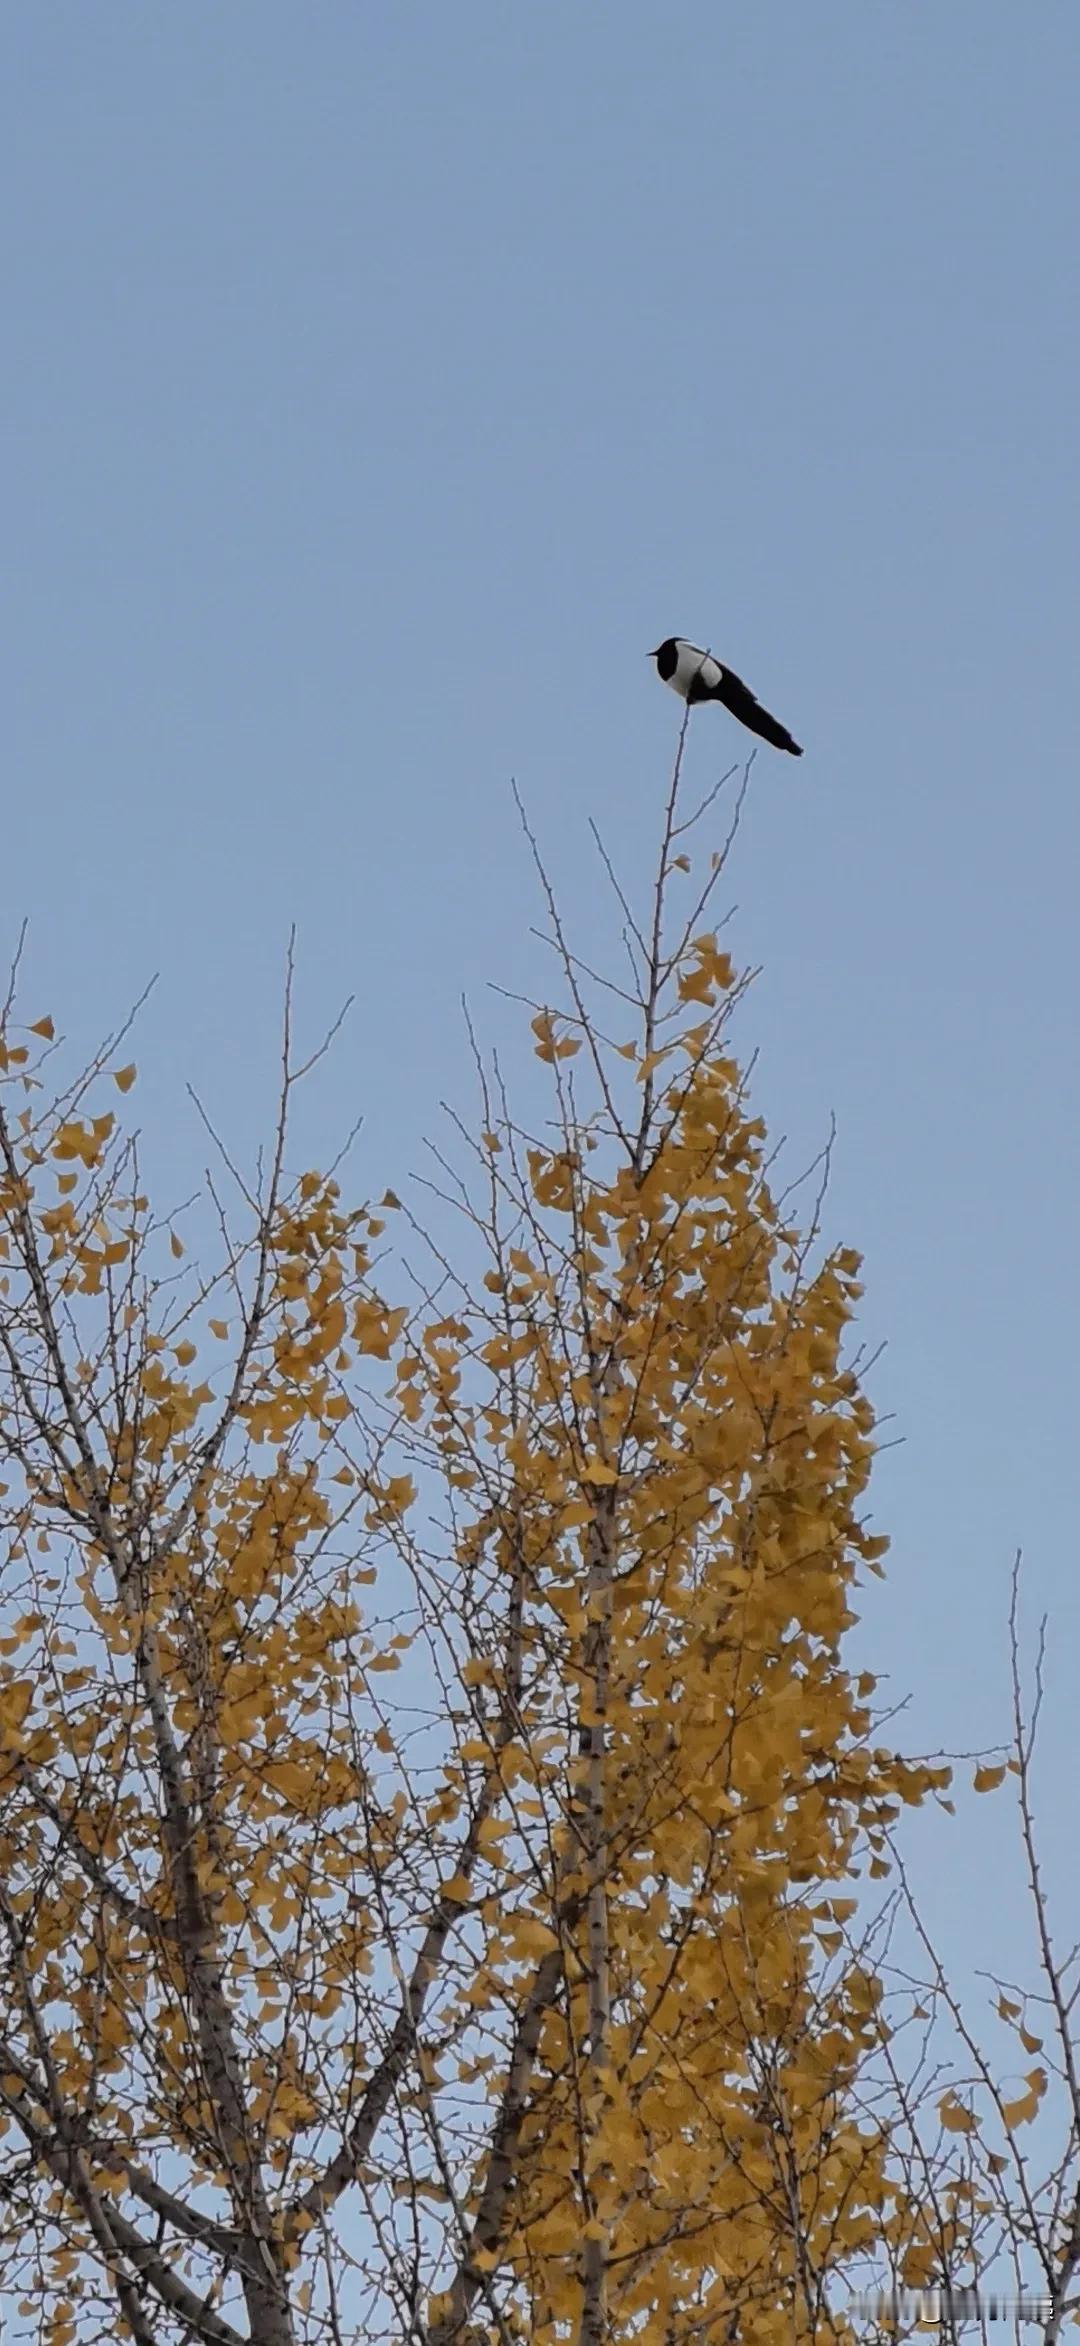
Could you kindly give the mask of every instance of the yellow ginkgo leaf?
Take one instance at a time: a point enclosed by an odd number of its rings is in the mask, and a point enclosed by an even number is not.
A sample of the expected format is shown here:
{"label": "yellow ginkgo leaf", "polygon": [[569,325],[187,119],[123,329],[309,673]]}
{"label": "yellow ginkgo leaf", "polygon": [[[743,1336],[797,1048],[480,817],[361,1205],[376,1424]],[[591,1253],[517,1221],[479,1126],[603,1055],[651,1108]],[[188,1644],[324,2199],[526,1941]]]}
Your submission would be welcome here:
{"label": "yellow ginkgo leaf", "polygon": [[137,1070],[135,1063],[131,1063],[124,1067],[113,1071],[113,1079],[118,1088],[125,1093],[130,1089],[135,1079]]}
{"label": "yellow ginkgo leaf", "polygon": [[1009,2131],[1022,2124],[1030,2122],[1036,2115],[1047,2084],[1047,2076],[1044,2070],[1036,2069],[1027,2074],[1025,2080],[1027,2091],[1010,2102],[1003,2102],[1001,2109],[1002,2122]]}
{"label": "yellow ginkgo leaf", "polygon": [[939,2104],[939,2115],[943,2129],[948,2133],[969,2134],[976,2130],[977,2122],[973,2113],[961,2104],[952,2095],[946,2095]]}

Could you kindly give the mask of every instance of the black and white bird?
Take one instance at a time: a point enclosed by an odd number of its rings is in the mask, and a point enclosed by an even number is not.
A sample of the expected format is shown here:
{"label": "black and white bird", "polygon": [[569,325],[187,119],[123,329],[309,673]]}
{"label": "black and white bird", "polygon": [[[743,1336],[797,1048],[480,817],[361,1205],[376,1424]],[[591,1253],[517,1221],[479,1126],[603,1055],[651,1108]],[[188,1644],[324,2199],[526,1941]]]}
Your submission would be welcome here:
{"label": "black and white bird", "polygon": [[690,705],[705,701],[721,702],[744,726],[777,748],[801,757],[802,750],[785,727],[763,708],[749,689],[733,671],[720,663],[712,654],[679,637],[669,637],[648,656],[655,660],[659,677]]}

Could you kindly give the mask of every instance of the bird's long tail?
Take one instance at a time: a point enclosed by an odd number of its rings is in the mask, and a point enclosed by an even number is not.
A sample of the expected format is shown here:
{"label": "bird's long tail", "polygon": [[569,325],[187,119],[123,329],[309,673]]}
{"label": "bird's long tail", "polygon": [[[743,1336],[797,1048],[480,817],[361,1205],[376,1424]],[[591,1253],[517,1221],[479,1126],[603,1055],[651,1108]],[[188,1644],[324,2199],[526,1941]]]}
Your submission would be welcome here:
{"label": "bird's long tail", "polygon": [[739,711],[742,723],[772,745],[795,756],[801,756],[803,751],[786,728],[757,703],[751,712]]}
{"label": "bird's long tail", "polygon": [[788,730],[763,707],[745,684],[730,670],[724,669],[718,684],[705,697],[720,701],[743,725],[775,747],[796,756],[802,756],[802,750]]}

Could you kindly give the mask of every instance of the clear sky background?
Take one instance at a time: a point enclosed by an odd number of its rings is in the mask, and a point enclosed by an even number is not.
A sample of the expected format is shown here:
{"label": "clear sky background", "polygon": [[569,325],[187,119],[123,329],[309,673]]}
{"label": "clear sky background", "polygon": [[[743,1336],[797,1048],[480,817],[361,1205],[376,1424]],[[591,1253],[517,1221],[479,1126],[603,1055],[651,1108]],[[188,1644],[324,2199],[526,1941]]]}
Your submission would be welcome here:
{"label": "clear sky background", "polygon": [[[485,988],[537,984],[536,896],[509,795],[516,774],[582,948],[611,940],[585,824],[595,814],[632,884],[645,874],[680,715],[642,656],[669,630],[712,644],[807,744],[801,764],[761,750],[731,885],[736,956],[764,966],[742,1033],[761,1052],[756,1097],[797,1170],[839,1121],[829,1227],[866,1253],[862,1337],[888,1346],[871,1387],[902,1443],[881,1460],[875,1512],[895,1541],[888,1589],[868,1599],[857,1645],[911,1702],[901,1735],[917,1748],[985,1745],[1006,1731],[1008,1568],[1022,1541],[1029,1615],[1053,1614],[1044,1820],[1074,1912],[1077,1607],[1077,390],[1078,0],[787,0],[787,5],[565,0],[406,5],[268,0],[50,0],[3,13],[4,773],[0,953],[31,918],[25,1003],[88,1043],[161,971],[137,1040],[141,1110],[160,1184],[181,1198],[205,1156],[183,1088],[192,1080],[238,1150],[250,1152],[272,1106],[285,936],[298,924],[301,1022],[313,1039],[350,991],[358,1008],[304,1119],[303,1156],[325,1158],[359,1111],[358,1188],[400,1187],[444,1096],[471,1104],[458,995],[506,1049],[509,1013]],[[972,1962],[1018,1957],[1000,1798],[960,1827],[914,1828],[909,1845],[935,1919]],[[723,713],[706,710],[692,723],[692,771],[706,785],[746,741]]]}

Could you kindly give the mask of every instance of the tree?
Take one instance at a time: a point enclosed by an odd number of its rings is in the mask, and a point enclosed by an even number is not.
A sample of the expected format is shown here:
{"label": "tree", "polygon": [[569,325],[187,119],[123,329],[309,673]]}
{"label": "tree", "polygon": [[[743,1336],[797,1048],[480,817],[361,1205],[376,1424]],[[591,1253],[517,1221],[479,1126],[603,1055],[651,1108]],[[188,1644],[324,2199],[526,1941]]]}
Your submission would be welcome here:
{"label": "tree", "polygon": [[431,1234],[396,1198],[350,1208],[336,1176],[288,1170],[289,1112],[301,1077],[286,1017],[280,1114],[263,1181],[209,1176],[218,1245],[198,1271],[141,1190],[137,1145],[117,1119],[134,1071],[109,1047],[56,1092],[52,1022],[3,1020],[0,1156],[5,1567],[0,1694],[4,2278],[26,2335],[293,2346],[310,2339],[529,2340],[807,2340],[836,2326],[834,2284],[882,2241],[900,2263],[925,2224],[924,2193],[896,2166],[891,2112],[866,2084],[889,2042],[870,1944],[851,1939],[854,1877],[885,1878],[894,1818],[947,1780],[875,1740],[872,1682],[842,1660],[857,1575],[878,1572],[884,1543],[863,1520],[873,1416],[843,1347],[859,1291],[857,1255],[796,1226],[729,1042],[743,985],[707,916],[739,820],[695,883],[688,851],[719,794],[681,814],[681,737],[647,924],[624,902],[630,978],[595,981],[569,948],[545,880],[560,999],[531,1005],[549,1112],[531,1133],[479,1054],[480,1129],[460,1125]]}

